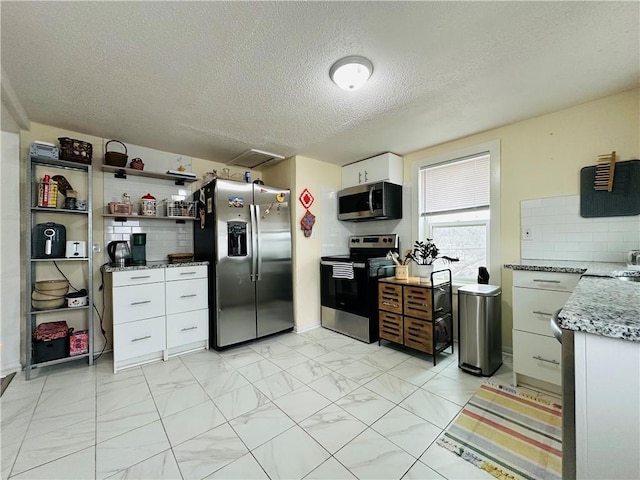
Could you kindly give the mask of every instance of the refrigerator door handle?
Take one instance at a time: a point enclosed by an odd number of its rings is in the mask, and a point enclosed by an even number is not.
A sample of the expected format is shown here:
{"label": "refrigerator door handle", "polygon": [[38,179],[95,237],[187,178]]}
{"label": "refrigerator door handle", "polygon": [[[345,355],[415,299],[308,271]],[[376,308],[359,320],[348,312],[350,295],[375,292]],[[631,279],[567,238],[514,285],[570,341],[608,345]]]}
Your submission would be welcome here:
{"label": "refrigerator door handle", "polygon": [[257,268],[257,255],[258,249],[257,220],[256,205],[250,205],[251,233],[251,243],[252,247],[251,264],[251,273],[250,277],[252,282],[258,281]]}
{"label": "refrigerator door handle", "polygon": [[256,281],[261,281],[261,269],[262,265],[261,250],[261,245],[260,217],[260,208],[259,204],[254,206],[255,210],[256,228],[254,232],[256,246],[256,250],[254,256],[256,259],[257,270],[256,271]]}

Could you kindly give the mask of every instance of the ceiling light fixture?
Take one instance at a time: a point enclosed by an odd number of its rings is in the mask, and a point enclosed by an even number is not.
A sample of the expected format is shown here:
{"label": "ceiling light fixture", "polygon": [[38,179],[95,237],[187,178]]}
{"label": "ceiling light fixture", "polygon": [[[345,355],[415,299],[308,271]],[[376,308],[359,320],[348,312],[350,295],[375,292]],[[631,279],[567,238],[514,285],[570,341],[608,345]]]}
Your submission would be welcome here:
{"label": "ceiling light fixture", "polygon": [[349,91],[354,91],[360,89],[367,81],[373,72],[373,64],[367,59],[360,56],[348,56],[336,61],[332,66],[330,70],[330,77],[334,83],[344,90]]}

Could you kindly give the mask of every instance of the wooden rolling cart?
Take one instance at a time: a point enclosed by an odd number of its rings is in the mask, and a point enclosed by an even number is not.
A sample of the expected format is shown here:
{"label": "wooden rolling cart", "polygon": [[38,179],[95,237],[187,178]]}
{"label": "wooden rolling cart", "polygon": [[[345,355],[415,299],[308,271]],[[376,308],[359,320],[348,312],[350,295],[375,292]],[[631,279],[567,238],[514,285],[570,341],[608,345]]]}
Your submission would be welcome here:
{"label": "wooden rolling cart", "polygon": [[451,270],[442,270],[431,273],[431,283],[420,283],[419,277],[410,277],[406,280],[399,280],[394,277],[382,278],[378,280],[379,342],[383,339],[409,347],[433,355],[433,365],[437,364],[437,355],[450,347],[453,355],[453,319]]}

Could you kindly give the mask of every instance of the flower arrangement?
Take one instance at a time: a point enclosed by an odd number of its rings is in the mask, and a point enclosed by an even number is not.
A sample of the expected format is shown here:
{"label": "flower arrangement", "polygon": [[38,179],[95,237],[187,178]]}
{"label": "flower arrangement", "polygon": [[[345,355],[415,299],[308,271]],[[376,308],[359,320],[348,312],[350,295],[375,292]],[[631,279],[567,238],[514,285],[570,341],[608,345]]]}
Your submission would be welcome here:
{"label": "flower arrangement", "polygon": [[427,238],[426,242],[420,241],[416,241],[413,250],[406,253],[405,258],[409,258],[419,265],[432,265],[436,259],[440,259],[447,263],[457,262],[460,259],[456,257],[450,257],[445,255],[441,255],[439,250],[432,239]]}

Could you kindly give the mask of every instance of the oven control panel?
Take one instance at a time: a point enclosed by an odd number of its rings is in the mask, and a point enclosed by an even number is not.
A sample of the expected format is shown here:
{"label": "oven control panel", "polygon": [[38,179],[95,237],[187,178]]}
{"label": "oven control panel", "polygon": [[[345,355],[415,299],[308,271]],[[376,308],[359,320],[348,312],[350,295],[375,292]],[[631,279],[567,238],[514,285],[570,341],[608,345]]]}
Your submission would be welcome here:
{"label": "oven control panel", "polygon": [[359,248],[357,249],[368,248],[373,249],[375,248],[398,249],[398,234],[377,234],[375,235],[359,235],[351,236],[349,240],[349,248]]}

